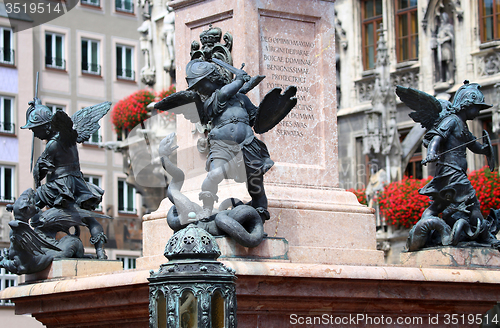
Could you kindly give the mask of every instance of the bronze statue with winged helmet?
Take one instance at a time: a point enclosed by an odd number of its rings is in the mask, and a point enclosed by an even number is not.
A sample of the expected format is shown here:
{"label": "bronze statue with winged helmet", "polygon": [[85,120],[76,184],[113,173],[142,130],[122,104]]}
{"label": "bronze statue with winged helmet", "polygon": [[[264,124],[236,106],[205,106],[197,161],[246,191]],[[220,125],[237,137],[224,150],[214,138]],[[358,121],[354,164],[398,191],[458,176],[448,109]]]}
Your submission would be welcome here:
{"label": "bronze statue with winged helmet", "polygon": [[[466,82],[457,90],[452,102],[440,100],[424,92],[410,88],[396,86],[396,93],[404,103],[414,111],[409,114],[414,121],[421,124],[427,131],[424,137],[424,144],[427,148],[427,156],[421,163],[425,165],[430,162],[436,162],[436,169],[434,177],[428,184],[419,190],[420,194],[429,196],[432,201],[431,205],[424,211],[421,218],[411,230],[408,238],[407,247],[409,251],[415,251],[427,247],[441,245],[447,246],[462,243],[491,246],[500,249],[500,242],[495,236],[500,227],[498,223],[499,213],[494,209],[486,219],[481,213],[479,201],[467,175],[466,149],[478,154],[486,155],[491,169],[494,170],[493,154],[488,134],[484,130],[482,138],[476,138],[468,129],[466,121],[475,119],[480,111],[492,107],[484,101],[484,96],[480,89],[480,84]],[[484,143],[478,143],[482,139]]]}
{"label": "bronze statue with winged helmet", "polygon": [[[107,259],[103,246],[107,239],[101,225],[97,220],[112,217],[94,212],[97,206],[101,201],[104,190],[95,185],[84,180],[80,167],[77,144],[88,140],[99,127],[99,120],[109,111],[111,103],[107,102],[84,108],[70,117],[63,110],[58,110],[54,113],[46,106],[42,104],[35,90],[35,97],[26,113],[26,123],[21,129],[30,129],[35,137],[47,142],[45,149],[37,160],[33,168],[33,174],[36,190],[30,188],[23,192],[13,205],[7,208],[14,213],[15,220],[11,222],[11,247],[0,256],[0,266],[18,274],[38,272],[46,268],[54,258],[84,257],[82,242],[79,238],[80,226],[87,226],[91,235],[90,242],[95,245],[97,259]],[[59,240],[55,238],[58,232],[63,232],[67,235]]]}
{"label": "bronze statue with winged helmet", "polygon": [[[33,169],[33,173],[36,189],[35,201],[38,208],[46,207],[68,209],[79,208],[84,210],[93,211],[101,202],[104,190],[93,184],[84,180],[80,167],[77,144],[88,140],[99,127],[99,121],[109,110],[112,103],[106,102],[79,110],[71,118],[63,110],[58,110],[54,113],[46,106],[42,105],[40,99],[35,98],[27,112],[26,117],[27,123],[20,128],[32,130],[36,138],[47,141],[45,149],[36,162]],[[107,259],[103,245],[107,239],[99,222],[93,216],[87,216],[82,220],[77,220],[74,225],[83,225],[89,228],[91,235],[91,243],[95,246],[98,259]],[[40,183],[45,177],[45,184]]]}
{"label": "bronze statue with winged helmet", "polygon": [[[264,235],[262,223],[269,218],[267,197],[264,188],[264,174],[274,165],[266,146],[254,133],[261,134],[272,129],[293,109],[297,102],[295,95],[297,90],[295,86],[290,86],[284,92],[279,88],[273,89],[264,97],[259,106],[255,106],[246,95],[266,77],[259,75],[251,77],[243,70],[244,65],[239,69],[232,66],[233,59],[230,55],[230,46],[223,51],[218,42],[222,30],[210,26],[209,30],[203,32],[200,37],[204,46],[203,51],[199,50],[199,44],[195,42],[190,61],[186,66],[187,90],[180,91],[167,97],[154,105],[156,109],[182,115],[193,123],[200,123],[206,127],[208,150],[206,165],[207,175],[202,184],[199,197],[203,204],[202,208],[179,192],[185,175],[179,168],[164,164],[171,163],[165,154],[163,162],[165,168],[174,178],[168,188],[167,195],[174,204],[167,215],[167,221],[172,229],[177,230],[194,221],[203,228],[212,233],[229,235],[242,245],[248,247],[255,247],[261,242]],[[217,193],[219,184],[224,178],[246,183],[251,200],[246,204],[232,197],[221,202],[218,210],[214,208],[214,203],[218,201]],[[224,37],[227,44],[232,45],[232,38]],[[162,144],[171,145],[171,140],[164,140]],[[231,204],[233,210],[228,210],[227,204]]]}
{"label": "bronze statue with winged helmet", "polygon": [[[0,266],[16,274],[36,273],[45,269],[55,258],[85,258],[83,245],[80,239],[80,225],[88,228],[91,236],[90,241],[95,246],[97,259],[107,259],[103,244],[107,241],[102,226],[96,219],[112,219],[109,216],[95,212],[96,207],[101,201],[104,190],[95,185],[84,180],[80,167],[77,144],[88,140],[99,127],[99,120],[109,111],[111,103],[107,102],[84,108],[70,117],[63,110],[58,110],[54,113],[35,96],[34,100],[29,102],[29,107],[26,114],[26,123],[21,129],[30,129],[36,138],[47,141],[45,149],[33,167],[33,174],[36,190],[30,188],[24,191],[14,204],[6,207],[14,214],[14,220],[9,223],[11,246],[0,255]],[[55,239],[58,232],[67,234],[60,239]]]}
{"label": "bronze statue with winged helmet", "polygon": [[[296,87],[290,87],[282,93],[280,89],[271,90],[258,107],[252,104],[250,100],[242,91],[248,92],[246,83],[253,79],[245,72],[213,57],[212,62],[196,59],[189,62],[186,68],[186,79],[188,83],[188,89],[169,96],[156,104],[155,108],[181,114],[194,123],[199,122],[210,125],[210,130],[208,134],[209,150],[206,164],[207,176],[201,187],[200,199],[203,203],[203,212],[198,214],[199,218],[206,218],[212,215],[214,203],[218,200],[217,193],[219,183],[226,178],[232,179],[238,182],[246,182],[248,191],[252,199],[250,205],[267,217],[267,198],[265,194],[263,176],[274,164],[264,143],[256,137],[254,133],[265,133],[271,129],[290,112],[297,102],[295,97]],[[196,103],[196,110],[191,110],[183,105],[192,102]],[[231,82],[223,70],[229,71],[236,76]],[[250,87],[256,87],[257,83]]]}

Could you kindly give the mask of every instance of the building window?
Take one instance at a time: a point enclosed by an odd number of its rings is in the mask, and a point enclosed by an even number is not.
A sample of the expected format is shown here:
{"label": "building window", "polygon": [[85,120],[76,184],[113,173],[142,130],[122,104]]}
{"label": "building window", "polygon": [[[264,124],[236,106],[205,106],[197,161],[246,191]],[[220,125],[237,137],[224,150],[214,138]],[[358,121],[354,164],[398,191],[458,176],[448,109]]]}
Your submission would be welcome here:
{"label": "building window", "polygon": [[51,110],[53,114],[56,113],[57,110],[60,110],[66,112],[66,107],[63,105],[50,104],[46,104],[46,105],[50,110],[51,108]]}
{"label": "building window", "polygon": [[424,178],[423,173],[423,167],[421,163],[422,159],[422,154],[419,150],[419,152],[415,153],[410,159],[405,170],[405,171],[404,175],[410,178],[418,179],[422,179]]}
{"label": "building window", "polygon": [[14,59],[13,38],[13,33],[11,28],[0,27],[0,63],[10,65],[14,65]]}
{"label": "building window", "polygon": [[[415,151],[410,158],[404,172],[404,175],[410,178],[419,179],[424,179],[423,170],[423,166],[421,163],[422,159],[422,142],[420,141],[418,146]],[[401,144],[409,134],[410,130],[399,131],[400,139]]]}
{"label": "building window", "polygon": [[115,5],[116,11],[118,11],[132,13],[134,12],[134,8],[133,1],[131,0],[115,0]]}
{"label": "building window", "polygon": [[362,33],[363,55],[363,62],[365,70],[373,69],[376,61],[376,50],[378,38],[378,31],[381,27],[382,21],[382,0],[366,0],[361,2],[362,8]]}
{"label": "building window", "polygon": [[14,115],[13,114],[13,104],[14,100],[13,98],[5,97],[0,96],[0,132],[14,134],[15,132],[15,126],[13,120]]}
{"label": "building window", "polygon": [[396,15],[397,55],[398,62],[418,59],[418,33],[417,0],[396,0]]}
{"label": "building window", "polygon": [[117,141],[123,141],[127,139],[128,137],[129,131],[126,129],[123,130],[117,133]]}
{"label": "building window", "polygon": [[99,63],[99,41],[87,39],[82,39],[82,72],[85,73],[97,75],[101,75],[101,67]]}
{"label": "building window", "polygon": [[[91,183],[98,187],[102,188],[101,177],[99,176],[87,175],[85,173],[83,177],[86,182]],[[102,207],[101,202],[95,209],[95,210],[100,211],[102,211]]]}
{"label": "building window", "polygon": [[100,7],[100,0],[81,0],[81,3],[84,4],[93,6]]}
{"label": "building window", "polygon": [[[0,290],[3,290],[10,287],[17,286],[17,275],[13,274],[9,272],[5,269],[4,268],[0,268]],[[0,300],[0,306],[14,306],[14,303],[10,300]]]}
{"label": "building window", "polygon": [[500,33],[498,24],[500,23],[500,4],[498,1],[488,0],[479,0],[480,7],[479,11],[481,42],[488,42],[494,40],[500,39]]}
{"label": "building window", "polygon": [[136,257],[124,256],[117,256],[116,260],[121,260],[123,263],[123,269],[126,270],[135,269],[136,267]]}
{"label": "building window", "polygon": [[60,69],[65,70],[66,68],[66,63],[64,53],[64,36],[59,34],[51,33],[45,33],[45,67]]}
{"label": "building window", "polygon": [[96,130],[98,131],[95,131],[89,139],[89,140],[84,143],[97,145],[102,141],[102,137],[100,133],[100,129]]}
{"label": "building window", "polygon": [[135,80],[135,73],[133,69],[133,48],[128,46],[118,45],[116,47],[116,52],[117,74],[117,78],[131,80]]}
{"label": "building window", "polygon": [[14,192],[14,179],[15,181],[14,172],[14,167],[2,165],[0,165],[0,202],[4,202],[11,203],[15,201]]}
{"label": "building window", "polygon": [[124,213],[131,213],[136,214],[135,193],[136,193],[135,188],[127,183],[122,179],[118,179],[118,211]]}

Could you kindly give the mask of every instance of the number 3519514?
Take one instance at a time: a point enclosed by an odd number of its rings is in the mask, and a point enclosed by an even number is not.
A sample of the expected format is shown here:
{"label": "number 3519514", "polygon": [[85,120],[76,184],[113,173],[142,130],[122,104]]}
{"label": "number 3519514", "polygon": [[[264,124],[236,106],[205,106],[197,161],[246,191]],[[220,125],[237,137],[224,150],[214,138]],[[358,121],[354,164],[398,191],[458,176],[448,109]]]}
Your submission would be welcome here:
{"label": "number 3519514", "polygon": [[48,13],[46,14],[55,13],[61,13],[63,10],[60,5],[60,3],[28,3],[30,4],[24,3],[17,3],[5,3],[6,14],[13,14],[11,13],[17,14],[21,13],[30,14],[39,14]]}

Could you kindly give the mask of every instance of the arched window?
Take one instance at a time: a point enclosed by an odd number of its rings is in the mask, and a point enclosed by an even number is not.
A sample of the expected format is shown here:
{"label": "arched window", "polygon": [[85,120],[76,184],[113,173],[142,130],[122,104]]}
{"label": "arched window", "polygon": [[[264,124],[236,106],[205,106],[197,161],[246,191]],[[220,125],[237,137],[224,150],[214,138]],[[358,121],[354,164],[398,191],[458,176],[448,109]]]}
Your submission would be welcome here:
{"label": "arched window", "polygon": [[211,297],[211,316],[212,328],[222,328],[226,327],[225,318],[226,317],[225,312],[225,303],[224,299],[220,290],[216,290]]}
{"label": "arched window", "polygon": [[178,327],[183,328],[198,328],[198,301],[194,294],[190,290],[185,290],[179,300],[179,323]]}

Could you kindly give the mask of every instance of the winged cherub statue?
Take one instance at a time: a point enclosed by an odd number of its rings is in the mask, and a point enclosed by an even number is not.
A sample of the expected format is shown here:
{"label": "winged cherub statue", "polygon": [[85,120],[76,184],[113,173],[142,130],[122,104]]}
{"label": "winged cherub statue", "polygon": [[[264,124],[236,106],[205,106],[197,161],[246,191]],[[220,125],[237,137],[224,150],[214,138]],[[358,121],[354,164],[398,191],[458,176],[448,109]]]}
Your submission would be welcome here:
{"label": "winged cherub statue", "polygon": [[487,132],[483,132],[483,144],[479,143],[477,138],[469,131],[466,121],[475,119],[481,110],[492,107],[484,102],[484,96],[480,90],[480,85],[466,80],[456,93],[452,103],[437,99],[427,93],[410,88],[396,86],[396,93],[404,103],[415,111],[409,114],[414,121],[420,123],[427,131],[424,137],[424,145],[428,149],[426,158],[421,163],[436,162],[435,176],[427,185],[420,189],[419,193],[430,197],[433,203],[424,211],[420,220],[411,230],[407,245],[410,251],[437,245],[456,245],[460,242],[467,242],[474,241],[480,244],[485,244],[500,248],[500,242],[494,236],[497,232],[496,224],[492,218],[483,218],[475,191],[467,176],[466,148],[477,154],[483,154],[487,156],[491,171],[495,166],[492,160],[492,149]]}
{"label": "winged cherub statue", "polygon": [[[155,104],[156,109],[169,111],[178,114],[182,114],[193,123],[199,122],[209,126],[208,141],[209,151],[206,163],[207,175],[201,187],[200,199],[203,203],[203,211],[197,218],[207,218],[212,214],[214,203],[217,199],[218,184],[224,179],[233,179],[238,182],[246,182],[251,201],[249,205],[256,209],[263,218],[269,218],[267,198],[264,189],[264,175],[274,164],[264,143],[256,137],[254,133],[265,133],[271,129],[288,114],[298,101],[295,97],[296,87],[290,87],[282,94],[279,88],[272,89],[264,98],[259,107],[255,106],[245,94],[259,83],[262,79],[251,79],[247,73],[213,57],[212,62],[195,59],[188,63],[186,70],[187,90],[175,93]],[[229,80],[225,71],[235,74],[234,80]],[[196,103],[196,110],[185,104]]]}
{"label": "winged cherub statue", "polygon": [[[8,223],[11,228],[9,235],[10,243],[9,249],[5,249],[0,256],[0,268],[4,268],[11,272],[19,275],[39,272],[47,268],[54,259],[61,258],[85,258],[84,247],[80,239],[80,225],[84,226],[94,218],[109,218],[108,216],[74,206],[64,207],[53,207],[42,212],[35,204],[36,192],[30,188],[21,193],[14,203],[7,205],[7,210],[13,212],[14,220]],[[61,238],[56,238],[58,231],[67,234]],[[74,233],[70,230],[74,226]]]}
{"label": "winged cherub statue", "polygon": [[[88,140],[99,127],[99,121],[109,110],[112,103],[106,102],[85,108],[77,112],[70,118],[64,111],[60,110],[53,114],[49,108],[41,104],[40,99],[36,98],[28,104],[31,105],[26,114],[27,124],[20,128],[31,130],[37,138],[47,141],[46,148],[36,162],[33,169],[33,175],[36,187],[35,196],[35,205],[40,209],[46,207],[60,209],[64,211],[71,212],[79,208],[89,211],[93,211],[101,201],[104,190],[95,185],[84,180],[80,167],[77,144]],[[82,225],[87,226],[91,235],[90,241],[95,246],[97,258],[102,259],[107,259],[103,246],[107,239],[100,224],[94,217],[87,215],[81,219],[74,218],[74,226]],[[45,178],[45,184],[40,183]],[[50,221],[50,217],[46,219]]]}

